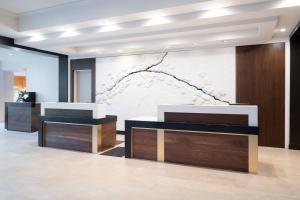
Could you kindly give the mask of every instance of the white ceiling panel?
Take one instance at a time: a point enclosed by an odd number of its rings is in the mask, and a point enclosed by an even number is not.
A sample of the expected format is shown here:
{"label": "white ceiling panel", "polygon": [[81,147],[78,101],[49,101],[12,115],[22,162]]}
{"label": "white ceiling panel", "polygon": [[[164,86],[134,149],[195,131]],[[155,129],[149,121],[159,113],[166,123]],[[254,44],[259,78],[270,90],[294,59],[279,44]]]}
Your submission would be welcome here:
{"label": "white ceiling panel", "polygon": [[[162,0],[83,0],[79,1],[73,0],[27,0],[24,8],[20,2],[24,0],[0,0],[0,32],[15,38],[17,44],[53,51],[70,55],[75,57],[116,55],[130,53],[156,52],[168,50],[185,50],[206,47],[220,47],[263,43],[275,39],[288,37],[300,20],[300,0]],[[15,15],[1,12],[2,8],[19,14]]]}
{"label": "white ceiling panel", "polygon": [[47,8],[64,4],[77,1],[79,0],[0,0],[0,8],[1,8],[8,11],[19,14],[22,13],[26,12],[35,11],[41,9]]}

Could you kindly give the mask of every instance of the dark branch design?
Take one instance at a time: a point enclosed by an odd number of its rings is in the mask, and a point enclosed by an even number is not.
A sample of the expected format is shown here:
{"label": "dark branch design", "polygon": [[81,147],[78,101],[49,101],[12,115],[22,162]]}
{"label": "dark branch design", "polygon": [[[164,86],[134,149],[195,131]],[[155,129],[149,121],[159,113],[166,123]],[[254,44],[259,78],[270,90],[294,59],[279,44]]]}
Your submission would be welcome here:
{"label": "dark branch design", "polygon": [[109,88],[105,91],[97,93],[96,96],[101,95],[107,92],[111,91],[122,81],[128,77],[132,75],[144,72],[150,73],[154,73],[163,74],[172,78],[173,78],[178,81],[184,83],[189,86],[194,88],[199,91],[213,98],[214,100],[229,104],[230,104],[230,102],[225,100],[223,100],[210,93],[206,91],[202,88],[196,86],[180,78],[179,78],[172,74],[162,71],[155,70],[151,70],[152,68],[161,64],[164,60],[168,54],[168,52],[166,52],[160,60],[156,63],[149,66],[144,69],[131,72],[122,77],[118,80]]}
{"label": "dark branch design", "polygon": [[157,73],[166,75],[186,84],[191,87],[195,88],[196,90],[200,91],[205,94],[213,98],[214,100],[229,104],[230,104],[230,102],[225,100],[223,100],[217,97],[216,96],[209,93],[202,88],[198,87],[197,86],[190,83],[184,80],[179,78],[172,74],[166,73],[168,72],[161,71],[151,70],[149,70],[145,72],[148,72]]}
{"label": "dark branch design", "polygon": [[168,52],[166,52],[163,56],[158,62],[147,67],[146,69],[134,71],[129,73],[126,75],[122,77],[118,80],[109,88],[107,90],[96,94],[96,96],[101,95],[107,92],[111,91],[122,81],[128,77],[134,74],[141,73],[141,72],[145,72],[150,69],[161,64],[164,60],[165,58],[168,54]]}

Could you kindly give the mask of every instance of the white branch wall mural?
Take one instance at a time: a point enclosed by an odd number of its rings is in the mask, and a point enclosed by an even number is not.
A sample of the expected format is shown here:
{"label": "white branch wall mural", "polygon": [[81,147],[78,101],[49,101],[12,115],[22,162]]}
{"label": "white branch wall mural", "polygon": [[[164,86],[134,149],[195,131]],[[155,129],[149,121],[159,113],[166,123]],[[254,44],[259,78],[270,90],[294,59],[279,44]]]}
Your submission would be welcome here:
{"label": "white branch wall mural", "polygon": [[230,103],[235,103],[235,48],[223,48],[221,49],[210,49],[198,51],[190,51],[174,52],[155,54],[136,55],[102,58],[97,58],[96,71],[96,99],[97,103],[103,103],[107,105],[107,114],[118,115],[118,130],[124,130],[124,120],[140,116],[157,116],[157,105],[162,104],[184,104],[207,105],[222,105]]}

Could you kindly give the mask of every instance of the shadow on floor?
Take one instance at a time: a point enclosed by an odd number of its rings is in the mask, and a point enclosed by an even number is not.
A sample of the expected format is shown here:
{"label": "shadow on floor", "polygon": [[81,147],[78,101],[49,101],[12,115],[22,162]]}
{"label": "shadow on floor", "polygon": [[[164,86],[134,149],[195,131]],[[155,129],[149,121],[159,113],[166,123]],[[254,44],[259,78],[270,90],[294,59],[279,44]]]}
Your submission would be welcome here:
{"label": "shadow on floor", "polygon": [[101,155],[105,156],[120,157],[124,157],[125,155],[125,148],[123,147],[116,147],[112,149],[100,154]]}

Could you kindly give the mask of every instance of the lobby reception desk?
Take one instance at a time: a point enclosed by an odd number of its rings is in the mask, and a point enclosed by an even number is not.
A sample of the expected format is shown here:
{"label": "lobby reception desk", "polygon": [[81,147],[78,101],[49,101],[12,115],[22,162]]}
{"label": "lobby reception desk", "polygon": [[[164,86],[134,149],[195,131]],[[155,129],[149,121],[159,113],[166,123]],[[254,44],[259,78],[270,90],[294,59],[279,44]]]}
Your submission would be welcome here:
{"label": "lobby reception desk", "polygon": [[257,126],[257,106],[158,106],[158,117],[143,117],[126,120],[125,125],[125,157],[151,160],[191,165],[253,173],[257,173],[258,153],[258,138],[259,130]]}
{"label": "lobby reception desk", "polygon": [[49,147],[95,153],[114,147],[116,142],[116,125],[117,117],[113,116],[105,115],[105,106],[101,104],[87,103],[43,103],[41,107],[41,113],[39,131],[39,146],[45,147]]}
{"label": "lobby reception desk", "polygon": [[5,129],[14,131],[29,132],[34,132],[38,130],[39,119],[40,113],[40,104],[38,103],[26,102],[6,102],[5,105]]}

